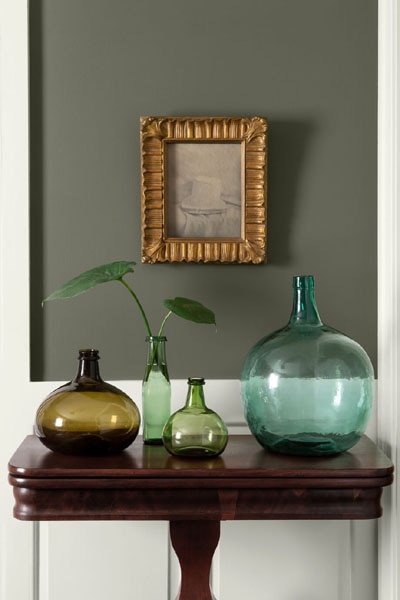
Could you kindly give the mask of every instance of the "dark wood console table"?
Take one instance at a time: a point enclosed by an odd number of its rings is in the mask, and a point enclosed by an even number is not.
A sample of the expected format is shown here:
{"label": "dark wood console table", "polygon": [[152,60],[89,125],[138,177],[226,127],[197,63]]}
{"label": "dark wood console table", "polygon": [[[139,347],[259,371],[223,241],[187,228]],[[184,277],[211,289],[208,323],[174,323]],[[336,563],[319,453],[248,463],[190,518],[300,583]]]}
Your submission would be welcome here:
{"label": "dark wood console table", "polygon": [[35,436],[28,436],[9,461],[9,481],[13,488],[15,498],[14,517],[23,520],[169,520],[172,544],[179,559],[182,573],[179,600],[213,600],[208,579],[212,558],[220,537],[220,520],[271,519],[374,519],[382,514],[380,499],[383,487],[391,484],[393,479],[393,464],[366,435],[350,451],[328,458],[292,457],[269,453],[260,447],[252,436],[232,435],[222,457],[207,460],[174,458],[161,446],[146,446],[139,438],[123,454],[107,457],[79,457],[62,455],[47,450]]}

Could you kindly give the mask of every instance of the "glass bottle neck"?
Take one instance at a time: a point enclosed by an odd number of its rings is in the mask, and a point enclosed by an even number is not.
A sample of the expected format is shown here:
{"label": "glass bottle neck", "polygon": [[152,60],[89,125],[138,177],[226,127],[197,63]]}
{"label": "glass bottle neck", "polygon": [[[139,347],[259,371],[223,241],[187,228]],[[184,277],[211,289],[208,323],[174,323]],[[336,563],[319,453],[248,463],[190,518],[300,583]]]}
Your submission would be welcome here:
{"label": "glass bottle neck", "polygon": [[146,336],[147,348],[147,365],[166,365],[166,337],[162,336]]}
{"label": "glass bottle neck", "polygon": [[314,294],[314,280],[312,276],[298,276],[293,278],[293,286],[294,290],[293,297],[293,304],[292,311],[289,322],[290,325],[309,325],[320,326],[322,323],[316,306]]}
{"label": "glass bottle neck", "polygon": [[97,381],[101,381],[98,359],[100,358],[97,350],[81,350],[79,353],[79,364],[78,371],[76,376],[75,381],[82,379],[89,379]]}
{"label": "glass bottle neck", "polygon": [[195,379],[193,378],[188,380],[189,387],[187,396],[186,401],[185,408],[205,408],[205,404],[204,391],[203,387],[204,385],[204,379]]}

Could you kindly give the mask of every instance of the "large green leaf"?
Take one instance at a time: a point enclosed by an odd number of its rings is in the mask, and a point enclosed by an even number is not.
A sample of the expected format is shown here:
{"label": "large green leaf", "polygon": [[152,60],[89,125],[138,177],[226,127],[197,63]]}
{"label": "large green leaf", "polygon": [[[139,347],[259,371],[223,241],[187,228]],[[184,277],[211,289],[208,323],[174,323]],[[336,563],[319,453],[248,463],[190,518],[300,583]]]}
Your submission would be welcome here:
{"label": "large green leaf", "polygon": [[134,272],[132,267],[137,264],[132,261],[118,261],[96,267],[84,272],[67,282],[43,300],[43,303],[47,301],[58,299],[63,299],[73,297],[85,292],[99,284],[122,279],[123,276],[130,272]]}
{"label": "large green leaf", "polygon": [[193,322],[207,324],[216,324],[216,321],[214,312],[198,302],[187,298],[179,297],[175,297],[177,298],[164,300],[164,306],[169,310],[178,316]]}

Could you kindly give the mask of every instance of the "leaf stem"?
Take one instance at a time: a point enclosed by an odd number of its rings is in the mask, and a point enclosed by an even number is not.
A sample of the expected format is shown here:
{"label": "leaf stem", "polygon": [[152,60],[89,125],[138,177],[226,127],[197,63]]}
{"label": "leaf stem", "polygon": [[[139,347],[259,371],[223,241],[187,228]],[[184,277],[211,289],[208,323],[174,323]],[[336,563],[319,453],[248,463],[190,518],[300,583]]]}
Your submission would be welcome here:
{"label": "leaf stem", "polygon": [[159,331],[158,336],[161,336],[163,332],[164,327],[168,318],[169,318],[172,313],[171,309],[164,318],[161,324],[160,330]]}
{"label": "leaf stem", "polygon": [[[137,304],[143,318],[146,329],[149,336],[152,336],[150,325],[145,312],[142,305],[134,291],[132,289],[126,282],[123,278],[121,278],[117,281],[120,281],[128,290],[133,297]],[[164,320],[163,324],[165,322],[165,318]]]}

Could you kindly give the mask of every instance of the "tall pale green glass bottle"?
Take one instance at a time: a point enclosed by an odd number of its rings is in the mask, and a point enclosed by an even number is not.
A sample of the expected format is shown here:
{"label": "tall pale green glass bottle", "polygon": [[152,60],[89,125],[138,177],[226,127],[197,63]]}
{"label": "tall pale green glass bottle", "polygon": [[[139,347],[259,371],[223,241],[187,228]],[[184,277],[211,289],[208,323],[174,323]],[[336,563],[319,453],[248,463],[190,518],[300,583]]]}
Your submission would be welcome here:
{"label": "tall pale green glass bottle", "polygon": [[147,356],[146,367],[142,384],[142,407],[143,429],[143,443],[155,445],[162,445],[162,434],[164,426],[170,415],[171,411],[171,388],[168,371],[166,355],[166,342],[167,340],[165,336],[146,336],[147,348]]}
{"label": "tall pale green glass bottle", "polygon": [[244,412],[250,429],[262,446],[280,453],[303,455],[330,455],[349,449],[358,441],[365,430],[371,413],[374,391],[374,374],[371,362],[367,354],[359,344],[340,332],[322,323],[316,306],[314,292],[314,278],[310,276],[298,276],[293,278],[293,306],[288,325],[263,338],[250,350],[245,359],[241,375],[241,388]]}

